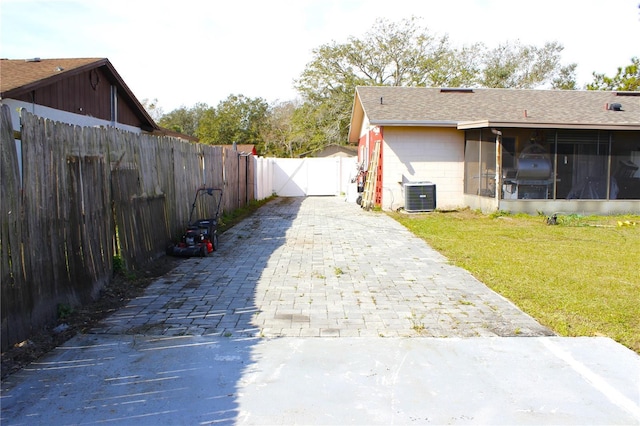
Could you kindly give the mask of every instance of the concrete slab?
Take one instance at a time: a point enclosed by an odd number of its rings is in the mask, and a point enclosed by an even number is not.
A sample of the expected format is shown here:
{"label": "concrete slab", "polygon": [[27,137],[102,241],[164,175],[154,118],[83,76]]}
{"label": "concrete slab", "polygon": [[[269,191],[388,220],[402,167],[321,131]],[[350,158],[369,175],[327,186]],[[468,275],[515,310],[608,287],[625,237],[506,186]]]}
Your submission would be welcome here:
{"label": "concrete slab", "polygon": [[291,338],[266,339],[201,336],[163,337],[84,335],[76,338],[2,384],[2,425],[75,424],[348,424],[640,424],[640,356],[607,338],[516,337],[512,338]]}

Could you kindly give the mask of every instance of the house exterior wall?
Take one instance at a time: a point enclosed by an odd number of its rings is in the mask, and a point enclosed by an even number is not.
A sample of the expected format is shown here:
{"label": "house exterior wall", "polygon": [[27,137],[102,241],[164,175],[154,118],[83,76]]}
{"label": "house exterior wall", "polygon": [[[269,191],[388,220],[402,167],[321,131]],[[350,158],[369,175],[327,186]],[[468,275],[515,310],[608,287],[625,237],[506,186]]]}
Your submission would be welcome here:
{"label": "house exterior wall", "polygon": [[[100,119],[112,122],[112,85],[107,74],[100,68],[95,68],[78,74],[70,76],[47,86],[37,88],[14,99],[30,104],[40,105],[53,109]],[[118,93],[117,99],[116,118],[117,122],[136,127],[140,127],[140,120],[134,111]]]}
{"label": "house exterior wall", "polygon": [[384,140],[383,150],[384,156],[382,199],[382,208],[386,210],[395,210],[404,206],[404,183],[429,181],[436,185],[436,207],[441,210],[465,207],[465,201],[463,191],[464,185],[464,132],[449,128],[399,127],[388,127],[383,128]]}
{"label": "house exterior wall", "polygon": [[366,115],[363,120],[362,125],[360,129],[360,135],[358,143],[358,161],[362,166],[366,170],[368,166],[369,157],[371,152],[373,151],[373,147],[370,141],[370,137],[372,133],[370,129],[369,130],[370,125]]}
{"label": "house exterior wall", "polygon": [[11,118],[15,130],[20,130],[20,110],[23,108],[35,115],[52,120],[79,126],[110,126],[134,133],[142,133],[141,128],[120,123],[114,123],[110,121],[86,115],[77,114],[23,101],[11,99],[1,99],[0,104],[4,104],[9,106],[11,110]]}

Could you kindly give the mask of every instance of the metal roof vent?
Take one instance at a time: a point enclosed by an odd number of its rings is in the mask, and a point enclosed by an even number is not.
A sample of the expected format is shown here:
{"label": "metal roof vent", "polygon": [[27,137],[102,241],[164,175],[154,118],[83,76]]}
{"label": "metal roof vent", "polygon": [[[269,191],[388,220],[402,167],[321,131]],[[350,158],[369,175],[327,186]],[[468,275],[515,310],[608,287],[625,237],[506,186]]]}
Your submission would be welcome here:
{"label": "metal roof vent", "polygon": [[608,109],[612,111],[623,111],[622,108],[622,104],[618,103],[612,103],[608,105]]}
{"label": "metal roof vent", "polygon": [[465,88],[455,87],[451,88],[447,87],[445,88],[441,88],[440,91],[442,93],[474,93],[473,89],[471,88]]}

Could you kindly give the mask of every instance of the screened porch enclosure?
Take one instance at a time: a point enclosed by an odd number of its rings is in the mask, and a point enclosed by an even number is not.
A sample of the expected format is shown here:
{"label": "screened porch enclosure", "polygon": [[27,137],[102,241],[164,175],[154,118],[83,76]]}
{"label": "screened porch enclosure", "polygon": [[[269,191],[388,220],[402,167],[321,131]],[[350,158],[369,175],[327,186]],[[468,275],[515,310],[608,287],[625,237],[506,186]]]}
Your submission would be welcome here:
{"label": "screened porch enclosure", "polygon": [[640,131],[612,131],[545,129],[502,129],[498,131],[485,128],[465,131],[465,173],[464,194],[506,200],[640,200]]}

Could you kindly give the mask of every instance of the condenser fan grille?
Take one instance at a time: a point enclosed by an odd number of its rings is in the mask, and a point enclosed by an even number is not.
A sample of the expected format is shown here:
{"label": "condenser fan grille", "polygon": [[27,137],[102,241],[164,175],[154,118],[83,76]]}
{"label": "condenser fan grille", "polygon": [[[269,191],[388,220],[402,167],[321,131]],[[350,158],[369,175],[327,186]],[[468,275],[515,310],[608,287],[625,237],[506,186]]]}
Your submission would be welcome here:
{"label": "condenser fan grille", "polygon": [[404,183],[405,205],[405,210],[409,212],[423,212],[436,210],[436,185],[430,182],[415,182],[413,183]]}

